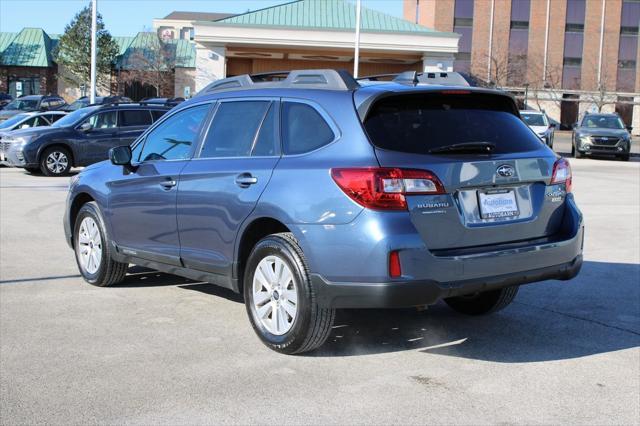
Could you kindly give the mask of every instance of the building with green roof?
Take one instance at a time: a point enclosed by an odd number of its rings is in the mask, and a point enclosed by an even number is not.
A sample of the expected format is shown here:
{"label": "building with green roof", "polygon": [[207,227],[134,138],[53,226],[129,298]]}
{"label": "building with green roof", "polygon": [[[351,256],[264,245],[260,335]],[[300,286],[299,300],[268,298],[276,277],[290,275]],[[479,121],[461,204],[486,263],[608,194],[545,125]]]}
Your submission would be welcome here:
{"label": "building with green roof", "polygon": [[[199,90],[213,80],[240,74],[292,69],[331,68],[353,69],[356,13],[355,2],[344,0],[298,0],[237,15],[220,14],[204,17],[202,13],[174,12],[163,19],[154,19],[154,28],[161,34],[192,38],[196,45],[195,66],[196,74],[195,89]],[[437,31],[394,16],[362,7],[361,16],[360,59],[359,66],[361,75],[399,72],[409,70],[452,71],[454,54],[458,51],[459,34]]]}
{"label": "building with green roof", "polygon": [[[53,52],[58,42],[59,35],[50,35],[40,28],[24,28],[20,32],[14,33],[0,32],[0,92],[9,93],[13,96],[36,94],[58,93],[70,100],[81,95],[79,88],[71,86],[58,76],[65,71],[56,64]],[[134,37],[113,37],[119,47],[119,54],[113,65],[111,92],[117,91],[121,87],[118,83],[119,71],[135,69],[144,71],[145,64],[132,58],[141,51],[143,56],[149,51],[155,51],[154,46],[162,44],[166,53],[167,73],[182,84],[183,75],[194,75],[195,63],[195,45],[188,40],[168,39],[161,43],[155,32],[140,32]],[[172,87],[160,96],[174,96],[174,92],[183,93],[182,87]],[[157,95],[148,91],[141,90],[146,95]],[[193,85],[192,77],[185,83]],[[140,82],[139,86],[144,86],[144,82]]]}

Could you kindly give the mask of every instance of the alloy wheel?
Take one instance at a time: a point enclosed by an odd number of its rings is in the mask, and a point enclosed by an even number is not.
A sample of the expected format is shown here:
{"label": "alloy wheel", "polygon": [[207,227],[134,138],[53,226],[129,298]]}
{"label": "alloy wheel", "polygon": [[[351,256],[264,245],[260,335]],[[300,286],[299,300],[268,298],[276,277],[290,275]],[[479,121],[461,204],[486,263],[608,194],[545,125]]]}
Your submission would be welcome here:
{"label": "alloy wheel", "polygon": [[267,256],[258,263],[253,277],[253,306],[256,316],[261,323],[271,334],[282,335],[289,331],[293,325],[296,317],[298,304],[298,297],[296,285],[291,269],[282,259],[276,256]]}
{"label": "alloy wheel", "polygon": [[55,174],[61,174],[67,169],[69,161],[67,155],[63,152],[57,151],[53,151],[46,157],[46,166],[49,171]]}
{"label": "alloy wheel", "polygon": [[95,274],[99,269],[102,257],[102,243],[99,228],[95,220],[90,217],[85,217],[82,221],[79,230],[77,248],[80,261],[83,268],[90,274]]}

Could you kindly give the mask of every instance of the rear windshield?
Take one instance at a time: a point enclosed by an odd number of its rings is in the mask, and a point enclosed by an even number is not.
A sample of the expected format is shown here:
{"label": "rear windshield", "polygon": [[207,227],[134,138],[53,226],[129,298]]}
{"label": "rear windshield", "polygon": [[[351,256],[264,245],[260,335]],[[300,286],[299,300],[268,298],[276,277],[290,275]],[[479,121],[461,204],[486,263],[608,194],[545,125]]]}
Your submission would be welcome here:
{"label": "rear windshield", "polygon": [[543,115],[539,114],[526,113],[522,112],[521,115],[522,118],[528,126],[547,126],[547,123],[546,123]]}
{"label": "rear windshield", "polygon": [[524,152],[539,149],[540,141],[521,119],[515,115],[514,103],[508,97],[473,93],[460,94],[426,93],[422,94],[401,95],[384,98],[374,104],[364,123],[365,128],[372,143],[379,148],[409,153],[426,154],[431,150],[454,144],[480,142],[488,142],[495,145],[494,153]]}

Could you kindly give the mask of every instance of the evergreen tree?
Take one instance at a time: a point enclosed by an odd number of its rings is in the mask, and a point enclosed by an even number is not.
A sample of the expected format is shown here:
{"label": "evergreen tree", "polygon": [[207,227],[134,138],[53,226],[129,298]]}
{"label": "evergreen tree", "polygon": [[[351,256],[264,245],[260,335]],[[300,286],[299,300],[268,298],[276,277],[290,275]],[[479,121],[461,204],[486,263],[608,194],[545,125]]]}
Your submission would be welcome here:
{"label": "evergreen tree", "polygon": [[[83,84],[88,88],[90,84],[91,64],[91,7],[87,6],[78,12],[70,23],[66,25],[65,29],[54,52],[54,56],[58,64],[64,67],[63,78],[71,84]],[[119,52],[118,46],[104,26],[102,16],[97,14],[97,54],[96,61],[98,86],[108,87],[111,68],[112,64]]]}

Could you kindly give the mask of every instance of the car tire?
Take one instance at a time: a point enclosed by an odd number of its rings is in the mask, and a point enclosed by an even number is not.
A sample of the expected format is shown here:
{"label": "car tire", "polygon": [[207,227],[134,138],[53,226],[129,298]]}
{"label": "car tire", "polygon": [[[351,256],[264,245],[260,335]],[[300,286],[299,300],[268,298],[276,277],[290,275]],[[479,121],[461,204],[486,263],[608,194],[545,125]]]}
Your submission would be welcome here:
{"label": "car tire", "polygon": [[43,174],[47,176],[64,176],[68,174],[72,166],[72,160],[71,155],[68,149],[63,147],[55,147],[55,146],[46,149],[41,155],[40,164],[40,169]]}
{"label": "car tire", "polygon": [[519,286],[513,286],[506,288],[478,293],[473,295],[465,296],[459,296],[445,299],[446,304],[457,312],[468,315],[484,315],[499,311],[509,305],[514,299],[518,292]]}
{"label": "car tire", "polygon": [[25,168],[25,171],[30,174],[34,175],[42,173],[39,167],[27,167],[29,168]]}
{"label": "car tire", "polygon": [[623,154],[618,157],[620,160],[625,161],[629,161],[630,157],[630,155],[628,152],[627,154]]}
{"label": "car tire", "polygon": [[75,257],[80,272],[85,281],[95,286],[104,287],[119,283],[124,280],[129,264],[114,261],[112,257],[113,247],[110,243],[99,208],[95,202],[88,202],[81,207],[76,217],[73,237]]}
{"label": "car tire", "polygon": [[583,158],[585,156],[580,151],[573,146],[572,149],[572,156],[577,159]]}
{"label": "car tire", "polygon": [[311,351],[321,346],[329,336],[335,317],[335,310],[321,307],[317,303],[304,253],[292,233],[279,233],[265,237],[256,244],[247,261],[244,277],[244,298],[247,311],[252,327],[264,344],[273,350],[286,354],[296,354]]}

